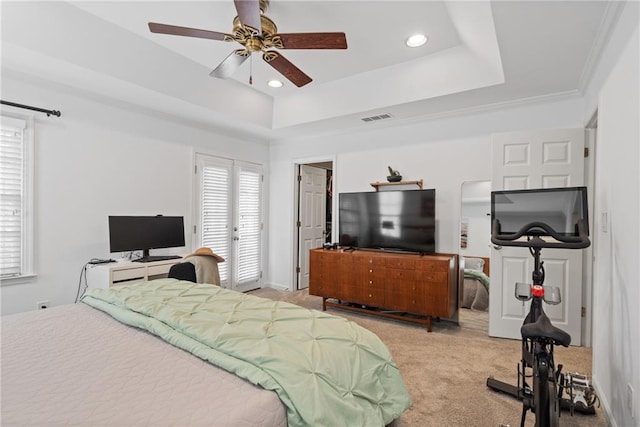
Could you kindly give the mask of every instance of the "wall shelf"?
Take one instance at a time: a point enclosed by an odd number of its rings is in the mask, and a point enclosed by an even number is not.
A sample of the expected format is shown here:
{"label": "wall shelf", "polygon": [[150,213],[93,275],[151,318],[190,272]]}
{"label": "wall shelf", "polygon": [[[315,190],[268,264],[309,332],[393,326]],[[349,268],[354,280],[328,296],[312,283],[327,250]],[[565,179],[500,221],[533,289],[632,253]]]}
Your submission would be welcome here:
{"label": "wall shelf", "polygon": [[405,185],[415,185],[420,189],[424,188],[423,187],[423,182],[422,178],[421,180],[410,181],[388,182],[377,182],[371,183],[369,184],[377,190],[378,192],[380,187],[392,186]]}

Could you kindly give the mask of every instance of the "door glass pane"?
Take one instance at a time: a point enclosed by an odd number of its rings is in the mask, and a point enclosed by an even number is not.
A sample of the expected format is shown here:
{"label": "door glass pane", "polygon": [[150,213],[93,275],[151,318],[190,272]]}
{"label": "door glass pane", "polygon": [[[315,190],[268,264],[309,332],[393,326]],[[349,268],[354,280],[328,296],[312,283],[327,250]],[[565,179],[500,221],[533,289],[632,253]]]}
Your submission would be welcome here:
{"label": "door glass pane", "polygon": [[[205,165],[202,169],[202,175],[201,214],[202,246],[211,248],[217,254],[229,261],[230,251],[230,208],[230,169],[223,167]],[[218,265],[222,286],[229,283],[229,262],[224,262]]]}
{"label": "door glass pane", "polygon": [[260,207],[261,203],[260,198],[261,178],[258,172],[241,168],[238,175],[239,183],[238,206],[238,272],[238,283],[242,284],[252,281],[259,281],[260,267],[260,242],[261,230]]}

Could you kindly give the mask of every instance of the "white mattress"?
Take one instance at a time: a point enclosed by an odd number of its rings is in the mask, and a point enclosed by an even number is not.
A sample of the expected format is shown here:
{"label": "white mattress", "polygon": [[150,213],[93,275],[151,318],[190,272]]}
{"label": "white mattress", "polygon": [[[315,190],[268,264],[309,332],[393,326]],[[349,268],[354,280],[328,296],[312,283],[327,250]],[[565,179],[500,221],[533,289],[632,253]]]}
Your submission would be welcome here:
{"label": "white mattress", "polygon": [[267,391],[214,366],[147,333],[119,323],[106,314],[83,304],[75,304],[3,317],[1,333],[1,426],[47,425],[172,426],[198,425],[219,426],[287,426],[285,407],[274,392]]}

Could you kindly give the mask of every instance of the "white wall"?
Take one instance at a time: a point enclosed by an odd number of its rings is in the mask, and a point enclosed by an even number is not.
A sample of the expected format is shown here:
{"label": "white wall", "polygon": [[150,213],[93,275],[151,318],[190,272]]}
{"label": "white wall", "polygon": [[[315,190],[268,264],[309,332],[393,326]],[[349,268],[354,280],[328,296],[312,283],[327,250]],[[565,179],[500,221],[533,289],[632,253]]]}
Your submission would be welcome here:
{"label": "white wall", "polygon": [[[600,74],[606,76],[601,87],[594,83],[588,99],[597,99],[598,117],[596,152],[595,211],[592,216],[595,222],[594,233],[594,262],[593,372],[595,386],[612,425],[617,426],[639,426],[640,422],[640,286],[638,278],[638,268],[640,257],[640,172],[640,98],[640,68],[638,24],[638,3],[627,5],[617,31],[611,39],[615,42],[608,51],[620,52],[618,57],[608,54],[600,65]],[[635,418],[627,404],[630,399],[628,386],[634,390]]]}
{"label": "white wall", "polygon": [[293,140],[274,143],[270,149],[270,235],[279,237],[271,239],[268,281],[272,286],[293,289],[294,249],[294,164],[316,158],[335,158],[334,183],[334,194],[349,191],[373,191],[370,182],[385,181],[388,165],[400,171],[406,180],[424,179],[424,188],[435,188],[437,226],[436,251],[458,253],[461,187],[463,181],[490,180],[490,137],[492,133],[518,130],[566,127],[583,127],[583,103],[578,97],[535,104],[514,105],[504,109],[396,125],[373,125],[362,131],[333,135],[323,135],[302,140]]}
{"label": "white wall", "polygon": [[[373,191],[370,182],[384,181],[387,174],[387,164],[399,170],[403,176],[403,180],[424,180],[423,188],[436,188],[436,251],[447,253],[457,253],[459,245],[459,221],[461,184],[460,176],[484,176],[490,172],[489,142],[487,138],[466,138],[455,140],[441,141],[373,150],[348,152],[339,154],[338,159],[339,180],[335,182],[335,192]],[[461,151],[469,155],[460,156]]]}
{"label": "white wall", "polygon": [[[60,119],[35,112],[35,265],[37,277],[24,283],[1,286],[2,314],[34,310],[38,301],[48,301],[54,305],[74,302],[76,296],[81,268],[92,257],[109,257],[107,216],[112,215],[184,215],[187,247],[170,252],[191,251],[193,162],[195,150],[227,157],[267,164],[268,151],[264,143],[243,141],[186,123],[179,123],[168,117],[160,117],[132,109],[124,104],[118,105],[76,94],[65,88],[60,88],[2,73],[2,98],[14,102],[61,110]],[[17,114],[32,114],[25,110],[13,109]]]}

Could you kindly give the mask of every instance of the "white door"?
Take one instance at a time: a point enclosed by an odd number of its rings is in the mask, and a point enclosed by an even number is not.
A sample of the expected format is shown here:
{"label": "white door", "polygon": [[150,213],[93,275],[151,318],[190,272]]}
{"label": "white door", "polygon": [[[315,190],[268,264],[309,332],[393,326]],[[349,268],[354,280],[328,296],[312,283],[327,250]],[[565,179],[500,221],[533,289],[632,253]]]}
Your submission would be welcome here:
{"label": "white door", "polygon": [[243,292],[260,287],[261,276],[262,230],[262,169],[260,165],[223,159],[201,154],[196,154],[197,202],[196,241],[198,246],[209,247],[226,260],[218,265],[222,286]]}
{"label": "white door", "polygon": [[[516,132],[492,135],[492,190],[507,190],[564,187],[584,185],[584,129],[559,129]],[[491,271],[489,336],[520,339],[520,328],[531,304],[517,301],[514,295],[516,282],[532,283],[533,259],[527,248],[504,247],[500,248],[493,247],[491,254]],[[571,335],[573,344],[579,344],[581,340],[582,272],[582,251],[566,249],[542,249],[541,254],[546,274],[544,284],[560,287],[562,303],[555,306],[545,304],[544,309],[555,326],[561,328]]]}
{"label": "white door", "polygon": [[299,251],[299,262],[298,289],[303,289],[309,287],[309,250],[323,246],[325,237],[326,217],[326,181],[327,173],[325,169],[301,164],[299,174],[299,182],[300,186],[299,193],[299,239],[298,243]]}

